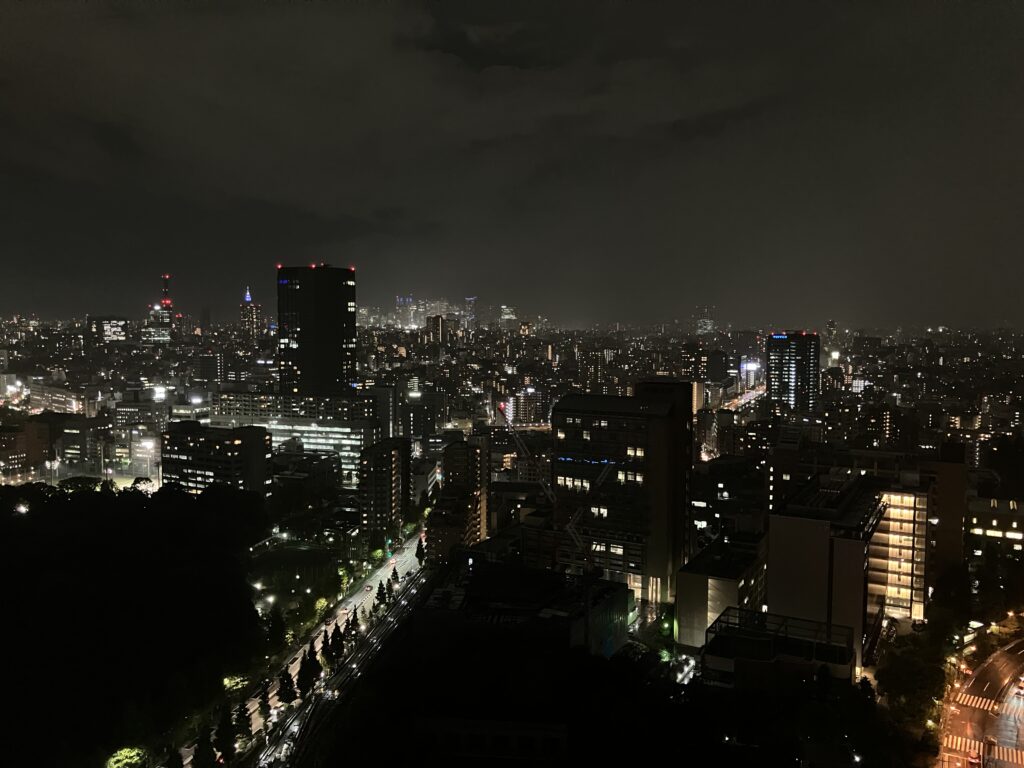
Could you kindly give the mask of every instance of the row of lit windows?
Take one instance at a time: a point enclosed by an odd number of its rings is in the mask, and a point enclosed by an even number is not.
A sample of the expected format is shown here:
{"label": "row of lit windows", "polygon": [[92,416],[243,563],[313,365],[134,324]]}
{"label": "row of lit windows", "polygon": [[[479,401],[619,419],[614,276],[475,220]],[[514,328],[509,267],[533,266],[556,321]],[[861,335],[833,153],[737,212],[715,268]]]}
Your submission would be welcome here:
{"label": "row of lit windows", "polygon": [[556,479],[557,486],[576,491],[589,491],[590,487],[590,481],[586,479],[562,476],[558,476]]}
{"label": "row of lit windows", "polygon": [[995,538],[1007,538],[1016,540],[1020,540],[1024,539],[1024,533],[1017,531],[1008,531],[1004,532],[996,529],[991,529],[971,528],[970,533],[974,535],[983,535]]}

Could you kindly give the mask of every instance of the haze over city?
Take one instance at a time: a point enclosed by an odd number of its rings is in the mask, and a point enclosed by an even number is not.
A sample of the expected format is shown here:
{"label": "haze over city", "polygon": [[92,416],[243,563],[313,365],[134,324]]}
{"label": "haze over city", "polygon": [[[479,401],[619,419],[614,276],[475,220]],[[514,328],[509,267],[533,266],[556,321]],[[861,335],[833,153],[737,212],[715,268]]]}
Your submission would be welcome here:
{"label": "haze over city", "polygon": [[1017,138],[1024,133],[1024,81],[1019,64],[1020,9],[1014,2],[925,4],[901,0],[885,4],[749,3],[375,3],[3,3],[0,31],[0,251],[17,274],[0,282],[0,302],[14,310],[49,317],[105,311],[136,314],[155,274],[168,271],[177,277],[179,302],[227,318],[240,282],[266,294],[277,261],[352,263],[360,269],[362,301],[387,305],[395,295],[468,296],[519,306],[567,325],[672,320],[699,303],[715,304],[738,325],[802,325],[837,316],[849,325],[1001,325],[1021,323],[1022,158]]}

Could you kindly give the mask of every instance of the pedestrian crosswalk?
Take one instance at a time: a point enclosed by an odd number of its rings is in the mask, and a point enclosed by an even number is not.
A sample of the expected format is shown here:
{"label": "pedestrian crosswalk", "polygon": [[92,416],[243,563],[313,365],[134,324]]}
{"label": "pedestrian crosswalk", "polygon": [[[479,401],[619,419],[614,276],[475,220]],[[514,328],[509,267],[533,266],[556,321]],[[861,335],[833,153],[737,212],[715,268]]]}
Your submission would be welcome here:
{"label": "pedestrian crosswalk", "polygon": [[982,742],[955,735],[945,735],[943,742],[943,746],[950,749],[966,752],[975,751],[981,754]]}
{"label": "pedestrian crosswalk", "polygon": [[994,759],[1010,765],[1024,766],[1024,750],[999,745],[985,744],[980,741],[954,735],[946,735],[943,740],[943,747],[965,753],[976,752],[979,756],[983,756],[987,759]]}
{"label": "pedestrian crosswalk", "polygon": [[998,704],[998,701],[979,696],[962,693],[957,698],[957,702],[966,706],[979,709],[990,711],[994,710]]}

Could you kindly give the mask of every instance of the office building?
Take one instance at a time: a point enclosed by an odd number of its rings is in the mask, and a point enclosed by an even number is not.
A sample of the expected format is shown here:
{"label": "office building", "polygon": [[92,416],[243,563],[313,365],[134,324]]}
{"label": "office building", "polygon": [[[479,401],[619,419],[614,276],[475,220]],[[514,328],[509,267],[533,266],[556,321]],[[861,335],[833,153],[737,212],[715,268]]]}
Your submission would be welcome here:
{"label": "office building", "polygon": [[108,316],[90,316],[87,321],[87,337],[93,347],[125,342],[127,338],[128,321],[124,318]]}
{"label": "office building", "polygon": [[321,263],[302,267],[279,267],[277,275],[278,285],[278,361],[281,393],[303,395],[339,395],[350,391],[355,374],[356,316],[355,270]]}
{"label": "office building", "polygon": [[883,499],[884,481],[838,468],[824,474],[816,475],[778,506],[768,521],[768,574],[767,609],[778,615],[851,628],[855,641],[856,675],[860,673],[866,653],[877,639],[885,609],[885,597],[868,588],[869,548],[886,511]]}
{"label": "office building", "polygon": [[914,620],[922,619],[929,591],[945,573],[963,563],[965,533],[968,504],[968,478],[962,445],[943,445],[937,456],[924,459],[913,454],[873,449],[837,449],[825,446],[805,445],[798,441],[772,448],[768,458],[768,507],[771,512],[820,473],[843,471],[876,479],[885,509],[884,516],[871,540],[869,554],[869,590],[873,596],[885,596],[887,615]]}
{"label": "office building", "polygon": [[816,333],[801,332],[773,333],[767,338],[767,397],[776,413],[800,413],[814,411],[818,405],[820,389],[819,337]]}
{"label": "office building", "polygon": [[135,392],[136,397],[117,401],[114,406],[113,419],[114,426],[118,428],[126,428],[135,425],[145,425],[157,432],[162,431],[168,422],[169,418],[168,402],[139,398]]}
{"label": "office building", "polygon": [[565,541],[558,559],[571,570],[578,571],[589,565],[602,567],[608,579],[626,582],[638,599],[660,602],[672,602],[676,572],[691,554],[688,496],[692,462],[692,390],[690,382],[658,380],[637,383],[632,397],[568,394],[556,403],[552,412],[553,449],[552,482],[564,520],[576,519],[575,527],[585,550],[581,552],[572,536]]}
{"label": "office building", "polygon": [[215,483],[269,496],[272,479],[270,467],[271,453],[271,436],[264,428],[250,426],[227,429],[204,426],[197,422],[184,421],[169,423],[161,438],[161,466],[162,484],[177,484],[189,493],[198,494]]}
{"label": "office building", "polygon": [[362,512],[363,529],[368,535],[371,548],[384,547],[388,540],[394,540],[398,535],[404,521],[409,517],[412,500],[411,473],[411,442],[404,438],[384,439],[363,449],[360,457],[359,480],[359,496]]}

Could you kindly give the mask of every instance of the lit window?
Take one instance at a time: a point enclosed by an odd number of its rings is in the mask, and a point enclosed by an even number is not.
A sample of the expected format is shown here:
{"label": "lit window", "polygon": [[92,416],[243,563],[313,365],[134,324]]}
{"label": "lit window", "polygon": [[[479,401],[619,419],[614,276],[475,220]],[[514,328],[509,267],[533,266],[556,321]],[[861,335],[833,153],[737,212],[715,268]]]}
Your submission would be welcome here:
{"label": "lit window", "polygon": [[619,545],[610,545],[609,550],[610,553],[616,555],[622,555],[624,551],[623,546]]}

